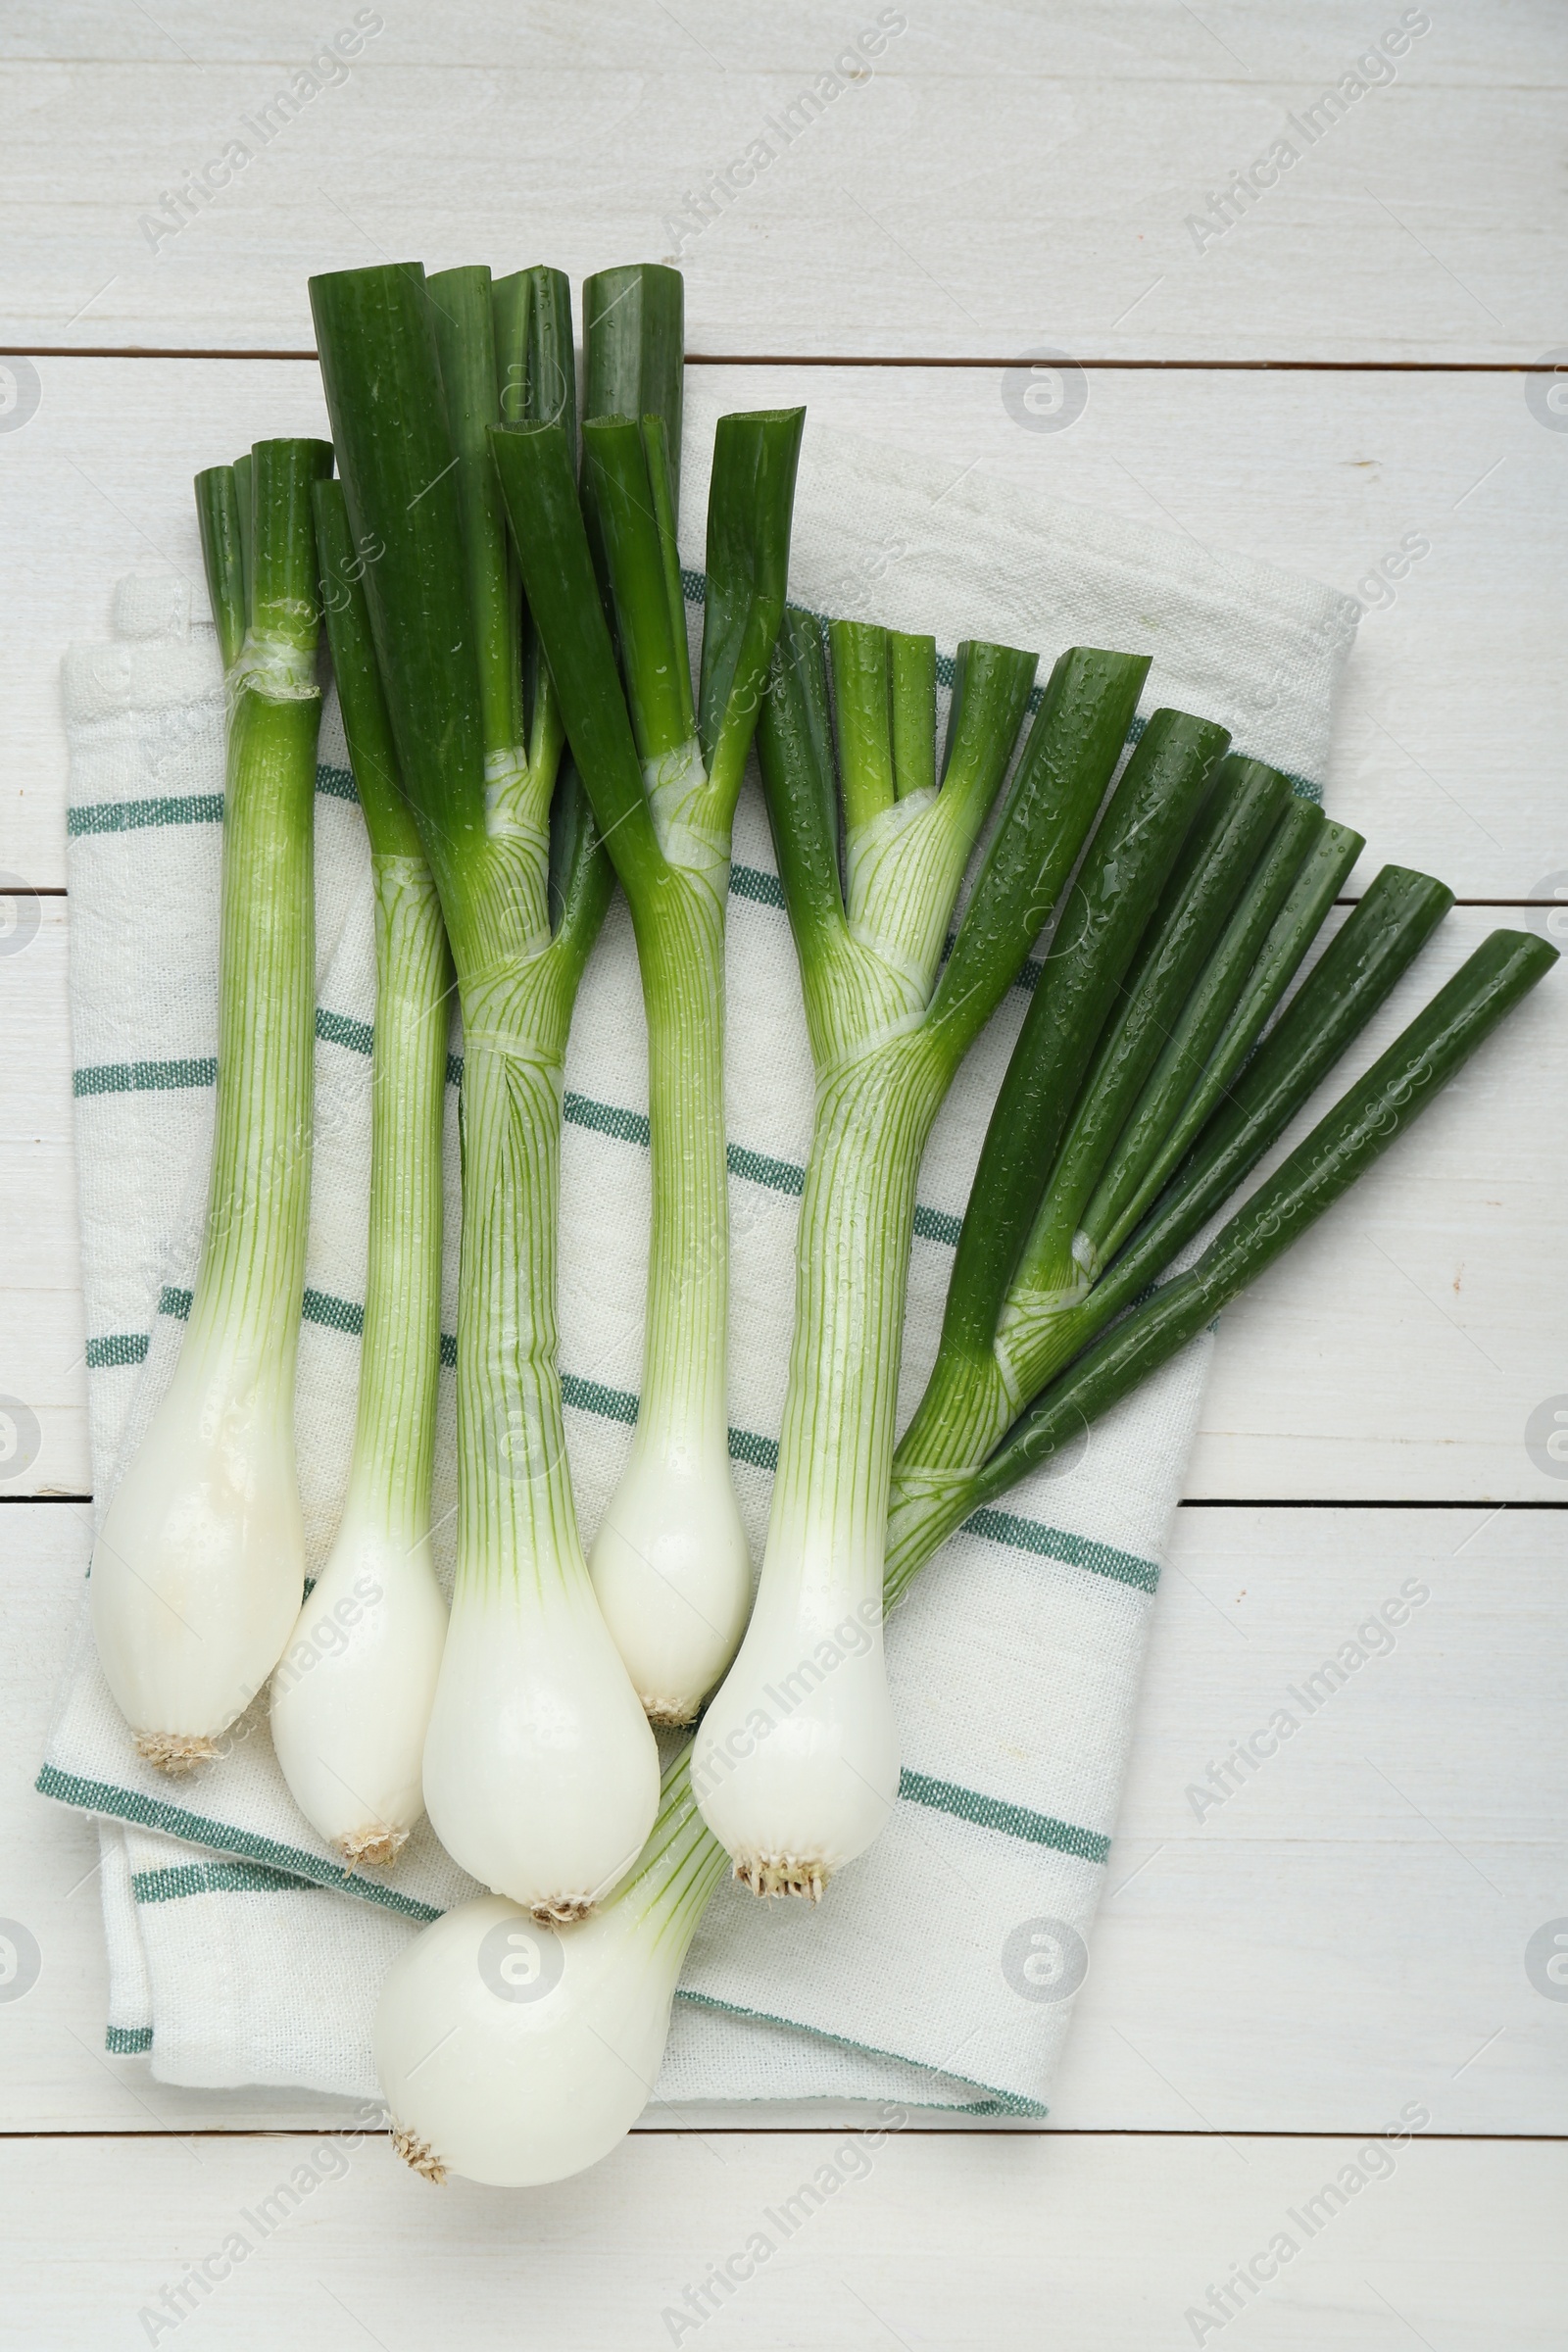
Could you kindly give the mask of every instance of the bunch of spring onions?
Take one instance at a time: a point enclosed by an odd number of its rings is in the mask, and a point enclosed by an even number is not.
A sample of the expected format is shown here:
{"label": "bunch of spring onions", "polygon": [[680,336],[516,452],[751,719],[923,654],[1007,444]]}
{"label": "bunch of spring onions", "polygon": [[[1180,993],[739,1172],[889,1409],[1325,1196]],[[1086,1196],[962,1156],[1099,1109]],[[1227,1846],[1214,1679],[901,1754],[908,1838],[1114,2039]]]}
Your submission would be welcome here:
{"label": "bunch of spring onions", "polygon": [[[1154,1371],[1370,1165],[1555,958],[1529,936],[1497,932],[1218,1234],[1191,1271],[1144,1294],[1248,1175],[1368,1021],[1452,901],[1428,877],[1387,868],[1250,1060],[1361,843],[1293,800],[1280,776],[1223,755],[1223,731],[1173,711],[1151,720],[1102,814],[1056,922],[975,1182],[964,1233],[991,1237],[1008,1295],[1054,1166],[1066,1157],[1116,1070],[1123,1090],[1121,1124],[1099,1123],[1153,1158],[1185,1123],[1192,1139],[1124,1250],[1105,1249],[1092,1279],[1068,1284],[1079,1324],[1016,1374],[1013,1408],[932,1491],[907,1478],[896,1543],[879,1557],[881,1601],[891,1603],[972,1507],[995,1498]],[[854,1591],[828,1583],[848,1508],[790,1586],[802,1647],[738,1732],[704,1749],[717,1707],[666,1772],[660,1817],[635,1872],[590,1919],[556,1935],[493,1897],[459,1906],[416,1940],[390,1972],[377,2014],[375,2053],[400,2150],[417,2171],[521,2185],[559,2179],[599,2159],[633,2123],[657,2079],[679,1971],[707,1900],[732,1863],[728,1838],[708,1826],[712,1791],[799,1718],[813,1727],[798,1746],[777,1743],[802,1818],[841,1825],[859,1798],[844,1787],[872,1746],[854,1710],[886,1720],[885,1690],[844,1673],[855,1651],[838,1645],[836,1672],[802,1672]],[[894,1153],[908,1147],[895,1105],[884,1124],[834,1118],[836,1088],[858,1076],[865,1103],[884,1100],[857,1064],[922,1031],[909,1006],[870,997],[884,975],[864,951],[876,934],[855,898],[857,824],[899,808],[898,789],[855,815],[846,740],[864,710],[838,698],[838,780],[815,625],[792,614],[785,624],[760,738],[763,776],[820,1072],[818,1130],[803,1209],[794,1385],[810,1372],[818,1429],[832,1433],[834,1403],[853,1395],[863,1413],[837,1462],[812,1465],[858,1499],[877,1466],[875,1375],[897,1381],[897,1317],[865,1305],[901,1278],[913,1203]],[[1093,657],[1066,657],[1041,709],[934,1004],[1010,976],[1021,954],[1006,926],[1008,881],[1038,875],[1052,828],[1028,838],[1029,795],[1066,788],[1085,754],[1081,679]],[[858,1273],[836,1344],[847,1374],[835,1391],[813,1318]],[[812,1891],[826,1855],[814,1871],[787,1852],[775,1859],[779,1889]],[[1150,1140],[1142,1113],[1154,1072],[1167,1076],[1166,1124]],[[894,737],[896,664],[927,659],[886,639],[887,735]],[[1026,1108],[1032,1124],[1024,1178],[1003,1150]],[[829,635],[834,667],[866,646],[841,627]],[[1185,1085],[1160,1060],[1177,1038],[1185,1046]],[[851,1690],[834,1713],[816,1697],[838,1683]],[[966,1297],[956,1261],[950,1327]],[[841,800],[851,846],[841,861],[836,830]],[[919,907],[907,886],[893,902],[907,917]],[[945,764],[951,782],[962,704]]]}
{"label": "bunch of spring onions", "polygon": [[[1418,1114],[1556,957],[1543,941],[1497,931],[1238,1206],[1237,1198],[1405,972],[1452,902],[1431,877],[1388,866],[1324,948],[1327,912],[1362,847],[1203,717],[1164,709],[1137,721],[1146,655],[1073,647],[1036,689],[1034,655],[975,639],[958,648],[940,755],[935,640],[786,607],[800,411],[725,416],[714,440],[700,663],[693,681],[677,538],[682,369],[680,279],[650,265],[587,281],[581,431],[567,282],[558,271],[391,266],[312,281],[333,445],[273,441],[197,483],[203,542],[228,694],[218,1111],[206,1247],[175,1377],[113,1500],[94,1553],[91,1610],[105,1672],[144,1756],[169,1771],[199,1764],[270,1677],[273,1743],[300,1809],[350,1868],[391,1865],[421,1815],[483,1887],[409,1945],[382,1988],[374,2044],[399,2148],[418,2171],[511,2184],[558,2180],[605,2154],[652,2093],[691,1934],[726,1870],[759,1894],[817,1897],[872,1842],[896,1802],[900,1760],[882,1655],[883,1615],[954,1530],[1129,1394],[1318,1218]],[[355,1446],[337,1541],[308,1598],[291,1421],[310,1178],[316,649],[323,615],[370,851],[377,918],[368,1273]],[[795,1321],[767,1544],[756,1598],[727,1461],[723,948],[732,822],[754,735],[798,961],[817,1093],[798,1239]],[[586,1558],[576,1527],[557,1365],[556,1249],[564,1057],[576,991],[617,880],[631,912],[647,1008],[654,1196],[641,1410],[628,1466]],[[1032,994],[978,1162],[927,1392],[896,1446],[895,1410],[917,1172],[940,1104],[1006,990],[1032,973]],[[453,981],[463,1027],[457,1567],[450,1620],[431,1564],[429,1516],[439,1319],[441,1117]],[[661,1776],[652,1727],[693,1724]],[[354,1636],[323,1658],[318,1631],[348,1608]]]}
{"label": "bunch of spring onions", "polygon": [[[679,278],[652,268],[608,273],[586,289],[588,514],[579,501],[567,287],[548,270],[494,284],[485,270],[368,270],[314,281],[313,299],[347,515],[356,544],[378,550],[363,580],[393,752],[435,877],[454,956],[464,1022],[465,1215],[459,1317],[459,1558],[453,1609],[423,1748],[423,1798],[442,1842],[480,1881],[549,1920],[586,1915],[633,1863],[659,1803],[653,1720],[689,1719],[739,1639],[750,1582],[746,1548],[729,1482],[724,1386],[727,1212],[722,1097],[722,947],[730,822],[783,608],[799,415],[725,417],[714,445],[701,688],[692,696],[674,523],[682,361]],[[648,1001],[655,1209],[643,1408],[633,1459],[587,1573],[572,1509],[556,1363],[554,1256],[563,1056],[572,1001],[611,881],[604,837],[632,907]],[[562,916],[549,921],[554,801]]]}
{"label": "bunch of spring onions", "polygon": [[347,522],[365,563],[365,604],[396,769],[436,885],[456,973],[463,1027],[463,1219],[457,1335],[458,1554],[451,1615],[423,1742],[422,1798],[441,1842],[473,1877],[547,1918],[579,1917],[630,1867],[658,1808],[658,1762],[651,1734],[589,1586],[567,1471],[556,1353],[556,1240],[563,1063],[572,1003],[610,896],[610,870],[564,752],[559,703],[527,626],[486,435],[504,413],[550,405],[574,433],[569,292],[561,273],[541,269],[493,282],[488,270],[384,267],[318,277],[310,287]]}
{"label": "bunch of spring onions", "polygon": [[[675,1986],[696,1924],[731,1860],[698,1811],[689,1747],[667,1769],[659,1821],[635,1872],[592,1919],[552,1936],[514,1906],[487,1897],[458,1907],[417,1937],[389,1972],[376,2021],[376,2057],[400,2150],[416,2169],[437,2180],[450,2169],[485,2182],[524,2185],[564,2178],[605,2156],[634,2121],[658,2077]],[[1499,930],[1489,939],[1217,1234],[1198,1261],[1116,1317],[1116,1304],[1100,1309],[1110,1329],[1043,1387],[1004,1443],[967,1474],[963,1501],[908,1518],[886,1569],[885,1599],[891,1606],[967,1510],[995,1498],[1132,1391],[1313,1223],[1419,1113],[1555,959],[1555,951],[1532,936]],[[1446,892],[1424,877],[1387,868],[1249,1068],[1247,1078],[1117,1266],[1121,1307],[1144,1292],[1280,1136],[1296,1110],[1363,1028],[1449,904]],[[997,1205],[981,1173],[969,1210],[988,1218]]]}

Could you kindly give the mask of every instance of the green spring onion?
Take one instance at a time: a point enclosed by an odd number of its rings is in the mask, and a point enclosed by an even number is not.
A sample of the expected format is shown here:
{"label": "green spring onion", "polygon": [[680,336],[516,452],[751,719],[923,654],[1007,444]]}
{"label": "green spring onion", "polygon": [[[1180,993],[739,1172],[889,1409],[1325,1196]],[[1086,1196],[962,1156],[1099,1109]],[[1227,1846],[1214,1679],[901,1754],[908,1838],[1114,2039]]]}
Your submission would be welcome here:
{"label": "green spring onion", "polygon": [[[782,610],[802,411],[726,416],[717,426],[708,515],[708,562],[700,679],[694,696],[674,520],[679,419],[679,279],[672,271],[632,272],[629,294],[601,277],[588,287],[591,398],[643,406],[586,421],[581,499],[565,433],[549,424],[493,432],[492,446],[521,568],[577,766],[632,912],[647,1012],[653,1207],[640,1409],[630,1458],[596,1536],[590,1564],[599,1600],[650,1719],[662,1725],[690,1721],[729,1662],[745,1623],[752,1588],[746,1541],[731,1482],[727,1429],[728,1192],[723,1100],[724,943],[733,816]],[[614,319],[629,385],[593,358],[593,318]],[[668,383],[661,408],[646,402]]]}
{"label": "green spring onion", "polygon": [[311,485],[331,469],[331,449],[314,440],[260,441],[247,459],[197,477],[197,507],[228,704],[219,990],[219,1067],[211,1182],[202,1260],[174,1375],[114,1494],[94,1547],[90,1586],[92,1623],[104,1675],[145,1760],[175,1774],[212,1757],[217,1737],[246,1708],[275,1664],[299,1610],[306,1563],[293,1428],[295,1371],[309,1212],[314,1040],[313,820],[320,693],[316,681],[318,612]]}
{"label": "green spring onion", "polygon": [[1156,1370],[1308,1229],[1428,1106],[1487,1037],[1558,959],[1556,949],[1530,934],[1499,930],[1490,935],[1408,1027],[1221,1229],[1192,1268],[1170,1280],[1110,1329],[1047,1389],[973,1480],[972,1506],[992,1500]]}
{"label": "green spring onion", "polygon": [[441,906],[413,813],[404,796],[375,662],[360,557],[353,544],[341,483],[318,482],[314,502],[325,622],[351,763],[369,838],[375,915],[376,991],[372,1073],[368,1255],[357,1418],[347,1494],[336,1536],[271,1684],[270,1721],[273,1749],[301,1811],[351,1867],[393,1863],[422,1812],[422,1755],[448,1622],[429,1541],[440,1336],[443,1135],[451,980]]}
{"label": "green spring onion", "polygon": [[940,787],[931,784],[934,647],[863,624],[837,623],[829,633],[845,831],[842,885],[834,757],[820,629],[808,616],[792,613],[783,630],[759,739],[763,780],[798,954],[816,1075],[815,1120],[800,1219],[795,1328],[767,1546],[757,1602],[739,1656],[699,1730],[692,1782],[707,1820],[756,1892],[819,1894],[826,1877],[870,1844],[895,1800],[899,1759],[881,1653],[880,1603],[889,1469],[916,1171],[931,1124],[965,1053],[1006,990],[1067,879],[1118,759],[1148,666],[1146,658],[1074,649],[1054,666],[947,964],[941,956],[960,879],[1006,771],[1037,665],[1033,656],[978,642],[960,647]]}
{"label": "green spring onion", "polygon": [[1187,836],[1065,1126],[1043,1127],[1034,1104],[1056,1090],[1040,1046],[1063,987],[1063,974],[1049,960],[994,1108],[956,1256],[936,1366],[896,1456],[891,1495],[896,1549],[903,1543],[906,1494],[929,1500],[984,1458],[1045,1376],[1043,1365],[1073,1352],[1074,1313],[1091,1292],[1109,1250],[1217,1103],[1297,968],[1362,842],[1293,797],[1283,775],[1234,754],[1220,762],[1211,792]]}
{"label": "green spring onion", "polygon": [[328,408],[399,772],[436,883],[457,973],[464,1030],[462,1108],[464,1219],[458,1319],[458,1554],[452,1612],[423,1759],[424,1801],[441,1842],[472,1876],[545,1918],[581,1917],[632,1864],[657,1812],[659,1776],[653,1737],[596,1602],[579,1538],[566,1459],[557,1357],[557,1206],[564,1046],[580,975],[607,906],[612,876],[575,777],[564,767],[561,712],[518,595],[488,436],[508,409],[557,410],[563,449],[575,431],[563,355],[571,350],[568,287],[559,272],[537,269],[495,286],[485,269],[450,270],[427,281],[418,267],[385,266],[314,279],[312,295]]}

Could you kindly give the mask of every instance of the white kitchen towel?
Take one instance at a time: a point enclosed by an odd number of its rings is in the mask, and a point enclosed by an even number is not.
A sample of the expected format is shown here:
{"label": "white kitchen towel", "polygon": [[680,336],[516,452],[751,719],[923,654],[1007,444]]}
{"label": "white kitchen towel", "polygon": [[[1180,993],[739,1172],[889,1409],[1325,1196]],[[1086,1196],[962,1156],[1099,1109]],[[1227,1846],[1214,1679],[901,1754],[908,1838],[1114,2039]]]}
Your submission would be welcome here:
{"label": "white kitchen towel", "polygon": [[[1086,1956],[1131,1736],[1145,1631],[1212,1344],[1203,1339],[1094,1430],[1083,1453],[1039,1473],[956,1537],[889,1625],[888,1648],[906,1756],[900,1805],[880,1843],[811,1909],[721,1886],[701,1926],[681,1986],[660,2100],[875,2097],[982,2112],[1043,2113]],[[71,764],[72,1021],[96,1502],[100,1512],[172,1367],[197,1264],[214,1099],[223,708],[215,645],[186,579],[122,582],[112,643],[74,647],[64,665]],[[136,1759],[96,1666],[84,1616],[38,1786],[100,1816],[112,1988],[108,2045],[185,2084],[267,2082],[370,2095],[368,2027],[376,1983],[416,1925],[470,1889],[425,1826],[391,1874],[345,1876],[291,1804],[258,1701],[208,1768],[174,1786]],[[1316,798],[1355,604],[1309,581],[987,478],[807,423],[797,505],[791,594],[810,608],[934,631],[945,654],[970,634],[1038,648],[1043,668],[1074,641],[1151,651],[1144,712],[1165,703],[1212,716]],[[728,1069],[733,1263],[731,1454],[754,1552],[760,1552],[789,1346],[794,1232],[812,1104],[795,960],[756,782],[738,812],[730,923]],[[567,1055],[562,1217],[562,1365],[572,1468],[586,1540],[618,1475],[636,1414],[649,1196],[645,1039],[630,922],[617,900],[585,979]],[[313,1563],[332,1539],[352,1432],[365,1264],[373,969],[368,849],[330,700],[318,771],[317,1152],[299,1379],[300,1475]],[[978,1045],[939,1121],[921,1173],[900,1403],[907,1414],[931,1365],[956,1233],[990,1105],[1024,1010],[1027,975]],[[700,549],[713,406],[694,395],[687,415],[687,560]],[[435,1509],[442,1565],[450,1573],[454,1472],[451,1378],[443,1382]],[[450,1364],[457,1238],[456,1038],[449,1097],[446,1358]]]}

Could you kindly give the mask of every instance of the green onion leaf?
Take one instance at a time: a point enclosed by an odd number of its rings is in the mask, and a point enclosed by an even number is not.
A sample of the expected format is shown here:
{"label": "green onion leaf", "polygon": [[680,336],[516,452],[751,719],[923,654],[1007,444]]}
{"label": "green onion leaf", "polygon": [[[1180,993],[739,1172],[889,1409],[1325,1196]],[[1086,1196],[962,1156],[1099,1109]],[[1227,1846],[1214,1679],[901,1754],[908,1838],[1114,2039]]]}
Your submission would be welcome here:
{"label": "green onion leaf", "polygon": [[1505,1016],[1558,959],[1555,948],[1532,935],[1499,929],[1491,935],[1409,1026],[1221,1230],[1193,1268],[1171,1280],[1097,1343],[1049,1388],[972,1483],[971,1507],[994,1499],[1028,1469],[1049,1456],[1161,1365],[1316,1221],[1420,1114]]}

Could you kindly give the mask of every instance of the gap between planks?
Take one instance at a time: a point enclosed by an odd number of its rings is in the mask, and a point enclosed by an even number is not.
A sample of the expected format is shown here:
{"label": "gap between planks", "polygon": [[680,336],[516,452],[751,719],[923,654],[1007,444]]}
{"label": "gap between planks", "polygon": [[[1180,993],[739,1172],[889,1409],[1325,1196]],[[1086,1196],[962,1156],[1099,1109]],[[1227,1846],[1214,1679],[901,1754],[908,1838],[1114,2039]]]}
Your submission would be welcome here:
{"label": "gap between planks", "polygon": [[[1568,1497],[1511,1498],[1491,1503],[1487,1498],[1321,1498],[1317,1497],[1195,1495],[1178,1497],[1178,1509],[1247,1509],[1368,1511],[1468,1511],[1491,1508],[1494,1515],[1504,1512],[1550,1512],[1568,1509]],[[91,1505],[95,1497],[89,1493],[46,1492],[0,1495],[0,1506],[46,1504]]]}
{"label": "gap between planks", "polygon": [[[986,2122],[983,2126],[909,2122],[900,2129],[899,2137],[1040,2136],[1140,2139],[1232,2139],[1297,2141],[1354,2139],[1358,2134],[1343,2130],[1299,2131],[1214,2127],[1200,2132],[1178,2127],[1021,2126]],[[90,2139],[109,2142],[290,2137],[318,2140],[338,2128],[329,2123],[311,2127],[242,2125],[150,2129],[61,2131],[0,2131],[0,2144],[24,2141],[75,2146]],[[855,2126],[790,2123],[694,2124],[635,2125],[638,2137],[791,2136],[842,2137]],[[1446,2132],[1423,2131],[1422,2145],[1444,2142],[1461,2146],[1568,2143],[1568,2132]],[[391,2138],[388,2131],[358,2125],[346,2118],[341,2127],[368,2138]]]}
{"label": "gap between planks", "polygon": [[[1127,371],[1264,371],[1287,372],[1549,374],[1560,371],[1549,362],[1362,361],[1301,361],[1279,358],[1245,360],[1075,358],[1073,364],[1084,369]],[[1030,357],[1029,353],[975,357],[935,356],[744,354],[712,354],[687,353],[687,366],[849,368],[855,368],[1009,369]],[[314,362],[319,357],[315,349],[258,349],[112,346],[31,346],[19,344],[7,347],[10,356],[85,359]]]}

